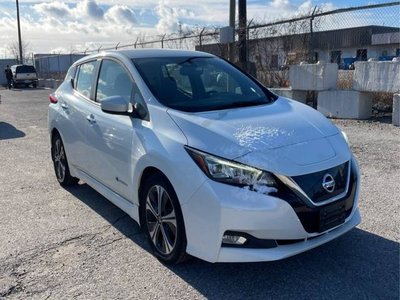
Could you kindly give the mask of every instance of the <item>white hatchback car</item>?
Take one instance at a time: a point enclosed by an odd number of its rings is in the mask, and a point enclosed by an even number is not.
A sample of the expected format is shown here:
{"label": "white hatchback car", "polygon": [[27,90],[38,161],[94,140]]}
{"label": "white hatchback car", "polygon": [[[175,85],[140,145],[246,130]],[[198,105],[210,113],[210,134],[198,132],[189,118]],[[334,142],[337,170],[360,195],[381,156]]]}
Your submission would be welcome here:
{"label": "white hatchback car", "polygon": [[276,96],[256,80],[222,59],[203,52],[168,50],[132,50],[101,53],[83,58],[71,67],[63,83],[50,98],[48,119],[52,153],[56,176],[62,187],[77,183],[80,178],[119,207],[141,225],[157,258],[166,263],[177,263],[189,254],[210,262],[242,262],[278,260],[294,255],[330,241],[355,227],[361,220],[357,205],[359,190],[359,172],[357,163],[349,148],[345,134],[317,111],[295,101]]}

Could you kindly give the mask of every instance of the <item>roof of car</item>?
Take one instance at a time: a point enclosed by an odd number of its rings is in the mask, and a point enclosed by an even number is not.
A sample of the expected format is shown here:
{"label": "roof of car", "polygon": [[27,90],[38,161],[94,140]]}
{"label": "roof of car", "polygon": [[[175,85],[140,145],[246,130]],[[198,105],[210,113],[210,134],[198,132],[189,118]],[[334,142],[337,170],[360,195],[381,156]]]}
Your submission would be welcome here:
{"label": "roof of car", "polygon": [[30,66],[35,67],[33,65],[21,64],[16,64],[18,65],[13,65],[10,67],[14,67],[25,66]]}
{"label": "roof of car", "polygon": [[141,58],[164,57],[178,57],[182,56],[184,57],[188,56],[193,57],[193,56],[200,57],[212,57],[213,55],[208,53],[197,51],[184,50],[168,49],[135,49],[131,50],[125,50],[109,51],[112,52],[116,52],[126,56],[130,58]]}

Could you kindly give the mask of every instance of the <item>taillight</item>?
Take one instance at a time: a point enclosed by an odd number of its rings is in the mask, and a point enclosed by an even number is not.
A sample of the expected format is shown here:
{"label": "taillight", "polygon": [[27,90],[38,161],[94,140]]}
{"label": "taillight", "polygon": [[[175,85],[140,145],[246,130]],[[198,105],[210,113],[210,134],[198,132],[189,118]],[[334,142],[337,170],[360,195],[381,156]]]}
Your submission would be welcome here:
{"label": "taillight", "polygon": [[50,94],[49,97],[50,103],[53,103],[54,104],[58,102],[57,98],[52,94]]}

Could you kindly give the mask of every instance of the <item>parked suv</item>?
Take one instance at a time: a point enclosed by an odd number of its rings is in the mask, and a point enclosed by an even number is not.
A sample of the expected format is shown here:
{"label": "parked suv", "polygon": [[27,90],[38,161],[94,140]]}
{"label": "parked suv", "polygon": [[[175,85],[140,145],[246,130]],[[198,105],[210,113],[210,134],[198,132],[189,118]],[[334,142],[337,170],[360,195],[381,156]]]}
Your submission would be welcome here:
{"label": "parked suv", "polygon": [[38,76],[35,67],[31,65],[14,65],[10,67],[13,75],[13,86],[16,87],[22,85],[26,87],[30,86],[31,84],[34,89],[38,86]]}
{"label": "parked suv", "polygon": [[237,262],[268,261],[282,259],[321,245],[345,233],[356,226],[361,221],[358,204],[360,174],[357,163],[349,148],[346,135],[317,111],[298,102],[275,95],[256,80],[225,60],[206,53],[191,51],[138,49],[129,51],[106,52],[86,57],[75,63],[69,70],[65,80],[50,98],[48,117],[52,156],[56,176],[62,187],[84,181],[120,208],[141,225],[156,257],[167,264],[180,262],[189,254],[210,262]]}

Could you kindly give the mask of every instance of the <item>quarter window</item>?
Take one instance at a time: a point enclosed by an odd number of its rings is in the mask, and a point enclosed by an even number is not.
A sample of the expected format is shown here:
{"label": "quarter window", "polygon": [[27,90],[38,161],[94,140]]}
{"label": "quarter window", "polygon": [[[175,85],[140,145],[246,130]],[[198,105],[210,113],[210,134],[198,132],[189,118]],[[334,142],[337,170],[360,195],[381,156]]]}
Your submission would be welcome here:
{"label": "quarter window", "polygon": [[76,86],[77,91],[78,91],[85,96],[85,97],[90,98],[92,83],[93,78],[96,64],[96,60],[91,62],[85,63],[81,65],[80,64],[79,71]]}

